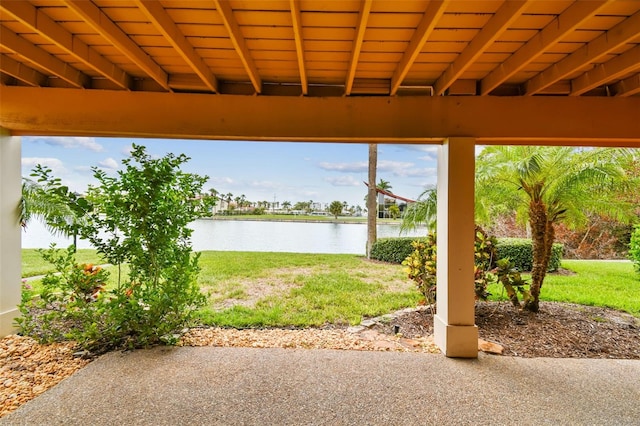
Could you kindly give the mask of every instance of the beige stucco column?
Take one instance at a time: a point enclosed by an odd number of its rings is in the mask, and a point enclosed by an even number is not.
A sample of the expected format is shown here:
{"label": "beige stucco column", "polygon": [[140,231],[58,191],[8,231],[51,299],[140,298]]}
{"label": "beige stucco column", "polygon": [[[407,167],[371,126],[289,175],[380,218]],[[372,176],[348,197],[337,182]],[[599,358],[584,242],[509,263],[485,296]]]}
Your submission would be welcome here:
{"label": "beige stucco column", "polygon": [[478,353],[478,331],[475,325],[474,260],[474,191],[475,169],[475,140],[471,138],[448,138],[439,149],[438,168],[437,199],[437,312],[434,318],[434,341],[448,357],[476,358]]}
{"label": "beige stucco column", "polygon": [[21,230],[18,219],[18,207],[21,196],[21,145],[19,137],[11,137],[6,129],[0,128],[0,338],[14,332],[14,318],[20,314],[16,306],[20,303],[21,285]]}

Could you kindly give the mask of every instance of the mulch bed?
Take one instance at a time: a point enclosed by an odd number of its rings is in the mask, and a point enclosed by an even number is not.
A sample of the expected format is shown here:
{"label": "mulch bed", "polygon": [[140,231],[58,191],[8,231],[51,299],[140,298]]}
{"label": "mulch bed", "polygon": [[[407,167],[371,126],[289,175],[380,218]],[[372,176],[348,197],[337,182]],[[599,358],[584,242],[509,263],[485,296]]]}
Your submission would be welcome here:
{"label": "mulch bed", "polygon": [[[628,314],[610,309],[563,303],[541,302],[539,313],[535,314],[517,310],[509,303],[479,302],[476,305],[476,323],[479,329],[479,337],[485,340],[497,343],[504,347],[504,355],[525,357],[580,358],[601,358],[640,359],[640,319]],[[374,327],[379,331],[390,335],[397,331],[405,337],[411,338],[433,334],[433,317],[428,311],[417,311],[404,314],[386,324],[379,324]]]}

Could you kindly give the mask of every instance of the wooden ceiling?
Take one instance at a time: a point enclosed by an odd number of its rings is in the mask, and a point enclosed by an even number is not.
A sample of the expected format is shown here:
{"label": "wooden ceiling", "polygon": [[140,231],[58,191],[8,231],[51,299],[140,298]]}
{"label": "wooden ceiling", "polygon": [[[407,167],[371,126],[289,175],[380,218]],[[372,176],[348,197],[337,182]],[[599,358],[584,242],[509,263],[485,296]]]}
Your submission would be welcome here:
{"label": "wooden ceiling", "polygon": [[1,0],[0,5],[0,81],[3,86],[59,87],[92,90],[295,96],[378,96],[413,95],[521,96],[538,95],[623,97],[640,95],[640,1],[634,0],[530,0],[526,1],[326,0]]}

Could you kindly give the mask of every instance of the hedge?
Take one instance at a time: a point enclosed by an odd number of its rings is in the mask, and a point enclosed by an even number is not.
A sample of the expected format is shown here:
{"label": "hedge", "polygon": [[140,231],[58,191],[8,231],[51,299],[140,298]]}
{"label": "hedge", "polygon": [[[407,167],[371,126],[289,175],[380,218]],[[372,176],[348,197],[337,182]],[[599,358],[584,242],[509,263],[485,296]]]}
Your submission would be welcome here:
{"label": "hedge", "polygon": [[[532,268],[532,240],[523,238],[498,238],[497,250],[499,259],[508,257],[514,262],[516,267],[521,271],[530,271]],[[549,272],[554,272],[559,269],[564,249],[563,245],[559,243],[554,243],[548,269]]]}
{"label": "hedge", "polygon": [[[399,264],[414,251],[410,242],[420,238],[410,237],[402,237],[400,238],[382,238],[377,240],[372,247],[370,256],[372,259]],[[500,238],[497,245],[498,257],[501,258],[509,257],[515,264],[516,268],[521,271],[530,271],[532,268],[532,243],[530,239],[516,238]],[[558,243],[554,243],[548,271],[553,272],[559,269],[562,258],[564,248],[562,244]]]}
{"label": "hedge", "polygon": [[407,258],[414,250],[410,243],[421,238],[413,237],[400,237],[398,238],[380,238],[372,245],[370,256],[371,259],[378,260],[386,262],[399,264]]}

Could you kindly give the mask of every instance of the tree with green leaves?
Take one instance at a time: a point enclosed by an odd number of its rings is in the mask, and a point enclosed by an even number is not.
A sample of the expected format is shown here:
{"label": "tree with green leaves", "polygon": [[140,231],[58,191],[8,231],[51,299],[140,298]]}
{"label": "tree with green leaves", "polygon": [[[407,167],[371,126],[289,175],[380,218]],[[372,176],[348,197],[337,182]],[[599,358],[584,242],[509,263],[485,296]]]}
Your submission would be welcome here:
{"label": "tree with green leaves", "polygon": [[477,159],[476,174],[476,215],[480,222],[489,223],[491,217],[508,211],[516,211],[520,221],[529,224],[533,244],[533,263],[530,299],[525,302],[524,309],[534,312],[539,311],[539,296],[548,267],[555,235],[555,226],[561,222],[573,227],[578,227],[586,223],[588,214],[596,212],[627,221],[632,219],[634,206],[619,195],[629,189],[629,180],[622,165],[632,155],[629,151],[616,149],[586,149],[569,147],[492,146],[484,149]]}
{"label": "tree with green leaves", "polygon": [[344,207],[342,202],[336,200],[336,201],[331,202],[330,206],[329,207],[329,212],[337,219],[340,214],[342,214],[343,209]]}
{"label": "tree with green leaves", "polygon": [[401,212],[399,207],[395,204],[394,204],[390,206],[388,210],[389,215],[392,219],[396,219],[400,217]]}

